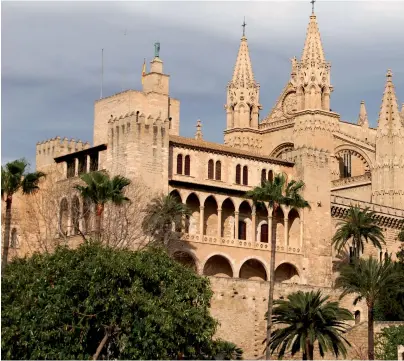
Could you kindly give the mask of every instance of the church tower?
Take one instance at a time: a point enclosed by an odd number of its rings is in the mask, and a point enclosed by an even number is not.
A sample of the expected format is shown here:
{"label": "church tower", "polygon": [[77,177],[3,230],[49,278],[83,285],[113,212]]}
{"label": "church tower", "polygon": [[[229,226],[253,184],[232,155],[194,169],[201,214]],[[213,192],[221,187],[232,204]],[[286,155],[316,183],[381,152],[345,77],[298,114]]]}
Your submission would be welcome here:
{"label": "church tower", "polygon": [[376,139],[376,158],[372,174],[372,202],[397,208],[404,208],[404,127],[399,110],[394,85],[392,79],[392,72],[388,69],[386,77],[386,83],[379,116]]}
{"label": "church tower", "polygon": [[[296,98],[297,108],[294,118],[293,139],[294,149],[288,156],[295,163],[296,179],[304,181],[305,185],[303,195],[312,208],[303,212],[304,232],[303,240],[304,248],[304,262],[309,283],[321,285],[330,284],[332,271],[332,257],[331,250],[332,226],[329,211],[331,207],[330,190],[331,182],[338,166],[334,153],[334,132],[339,128],[339,115],[330,110],[330,94],[333,88],[330,82],[330,63],[326,61],[315,14],[313,9],[309,23],[302,55],[300,61],[295,58],[292,59],[291,81]],[[325,270],[323,275],[314,277],[317,269]]]}
{"label": "church tower", "polygon": [[227,123],[225,134],[225,143],[234,147],[257,151],[258,149],[258,134],[259,112],[262,107],[259,101],[259,84],[254,78],[247,40],[245,33],[245,21],[243,24],[243,32],[235,65],[232,79],[227,86],[227,102],[225,106]]}

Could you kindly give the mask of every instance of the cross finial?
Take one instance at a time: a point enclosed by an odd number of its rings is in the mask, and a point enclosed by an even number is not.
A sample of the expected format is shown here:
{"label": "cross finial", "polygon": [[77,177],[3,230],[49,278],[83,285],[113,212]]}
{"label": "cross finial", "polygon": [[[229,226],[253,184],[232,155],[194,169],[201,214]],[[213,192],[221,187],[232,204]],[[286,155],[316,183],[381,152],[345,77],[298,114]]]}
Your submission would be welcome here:
{"label": "cross finial", "polygon": [[314,5],[316,0],[311,0],[310,2],[312,5],[312,14],[314,14]]}
{"label": "cross finial", "polygon": [[247,24],[245,22],[245,16],[244,19],[242,26],[243,28],[243,38],[245,35],[245,27]]}

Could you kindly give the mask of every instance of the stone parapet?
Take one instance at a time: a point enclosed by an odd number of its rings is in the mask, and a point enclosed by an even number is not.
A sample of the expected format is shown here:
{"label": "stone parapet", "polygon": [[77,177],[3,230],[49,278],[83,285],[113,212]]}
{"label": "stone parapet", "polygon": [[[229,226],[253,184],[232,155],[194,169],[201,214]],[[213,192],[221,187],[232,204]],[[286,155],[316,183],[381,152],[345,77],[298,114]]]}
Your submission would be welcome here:
{"label": "stone parapet", "polygon": [[349,187],[356,186],[371,184],[371,173],[366,173],[366,174],[358,176],[350,177],[334,180],[331,183],[332,188],[340,189]]}

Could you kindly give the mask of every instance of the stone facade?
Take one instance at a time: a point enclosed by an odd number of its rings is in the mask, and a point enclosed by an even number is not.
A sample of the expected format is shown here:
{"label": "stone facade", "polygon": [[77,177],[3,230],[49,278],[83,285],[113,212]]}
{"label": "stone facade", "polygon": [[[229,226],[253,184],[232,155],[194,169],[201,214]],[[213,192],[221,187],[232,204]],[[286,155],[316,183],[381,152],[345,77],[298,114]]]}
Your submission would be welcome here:
{"label": "stone facade", "polygon": [[[169,95],[169,75],[163,74],[163,62],[158,56],[152,60],[150,72],[143,77],[143,91],[130,90],[96,101],[94,107],[94,128],[93,147],[79,141],[56,138],[37,144],[36,168],[54,174],[52,180],[59,188],[75,182],[79,174],[96,169],[141,180],[154,192],[170,193],[189,206],[192,216],[177,228],[182,238],[174,251],[188,254],[187,262],[193,264],[198,273],[210,276],[215,293],[212,303],[212,314],[222,322],[217,334],[235,342],[243,348],[248,359],[262,356],[265,324],[266,299],[269,275],[270,243],[276,240],[276,297],[284,296],[292,291],[319,288],[336,300],[339,295],[332,289],[335,276],[332,265],[336,255],[330,243],[337,224],[352,203],[373,209],[386,237],[386,251],[394,256],[398,249],[397,235],[404,223],[404,108],[399,112],[391,71],[388,72],[377,129],[370,128],[364,101],[360,103],[357,123],[342,121],[339,114],[331,109],[331,65],[325,58],[316,16],[311,14],[302,59],[293,58],[290,78],[270,113],[259,121],[259,84],[254,78],[246,36],[242,37],[232,79],[227,86],[227,94],[224,145],[204,141],[199,120],[195,139],[180,136],[180,102]],[[299,210],[283,207],[273,214],[271,209],[256,209],[251,201],[245,199],[244,193],[280,172],[285,173],[289,179],[303,180],[306,184],[303,194],[312,209]],[[72,197],[58,198],[59,207],[56,211],[55,235],[63,231],[72,244],[79,244],[80,238],[74,230],[73,202],[84,212],[85,206]],[[19,233],[19,214],[31,206],[18,196],[13,227],[19,238],[19,248],[12,254],[23,254],[30,251],[24,245],[26,234]],[[362,327],[368,316],[364,304],[353,306],[351,298],[345,298],[342,304],[361,316],[362,323],[353,327]],[[380,257],[379,251],[366,246],[365,254]]]}

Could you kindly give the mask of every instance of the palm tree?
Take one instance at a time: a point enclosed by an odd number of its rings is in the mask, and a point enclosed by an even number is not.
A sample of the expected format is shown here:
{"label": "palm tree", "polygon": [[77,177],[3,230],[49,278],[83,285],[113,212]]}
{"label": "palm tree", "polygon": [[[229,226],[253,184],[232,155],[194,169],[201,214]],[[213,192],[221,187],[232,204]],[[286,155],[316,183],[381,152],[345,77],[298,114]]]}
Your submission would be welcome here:
{"label": "palm tree", "polygon": [[368,359],[374,360],[374,331],[373,327],[374,317],[374,307],[376,302],[383,297],[388,290],[393,288],[398,289],[404,286],[404,276],[396,264],[389,258],[379,262],[371,257],[367,259],[355,259],[353,263],[345,266],[341,268],[339,276],[336,281],[336,286],[342,290],[341,298],[348,294],[354,294],[356,297],[354,301],[354,305],[363,299],[365,300],[368,308]]}
{"label": "palm tree", "polygon": [[350,239],[352,239],[353,258],[358,258],[361,251],[363,254],[364,248],[364,243],[372,242],[373,246],[381,250],[382,246],[385,242],[382,230],[375,222],[373,217],[375,213],[367,208],[362,211],[359,207],[355,206],[356,207],[351,206],[349,210],[346,218],[337,224],[338,228],[332,240],[334,246],[338,254],[345,247]]}
{"label": "palm tree", "polygon": [[191,213],[187,206],[181,202],[175,197],[171,195],[159,195],[161,196],[154,197],[147,206],[145,210],[145,216],[142,223],[142,228],[145,234],[149,235],[157,245],[161,245],[167,248],[173,237],[173,233],[172,228],[173,224],[177,224],[182,221],[183,216],[189,216]]}
{"label": "palm tree", "polygon": [[[130,200],[124,194],[124,188],[130,185],[131,181],[128,179],[119,175],[115,176],[111,179],[109,175],[103,172],[95,171],[94,172],[83,174],[80,179],[86,184],[85,186],[77,185],[73,187],[79,191],[83,199],[92,202],[96,207],[96,239],[101,241],[101,221],[105,206],[106,203],[111,202],[116,205],[120,205]],[[107,238],[107,245],[109,244],[109,240]]]}
{"label": "palm tree", "polygon": [[243,358],[243,350],[233,343],[219,339],[215,341],[215,345],[217,349],[216,354],[214,357],[215,360],[242,360]]}
{"label": "palm tree", "polygon": [[[278,209],[281,205],[285,205],[299,209],[310,208],[309,203],[302,197],[300,193],[303,189],[305,185],[303,181],[297,181],[293,180],[288,183],[285,174],[277,174],[273,179],[266,182],[261,186],[256,187],[252,190],[246,193],[246,198],[251,198],[256,206],[264,206],[264,202],[267,202],[275,214]],[[273,299],[275,280],[275,262],[276,240],[272,238],[271,248],[270,271],[270,279],[268,303],[267,333],[266,359],[270,360],[270,354],[269,343],[272,325],[272,317]]]}
{"label": "palm tree", "polygon": [[14,194],[21,190],[23,195],[32,194],[39,190],[39,186],[38,185],[41,178],[45,177],[45,173],[39,172],[28,173],[26,172],[29,165],[25,159],[20,159],[8,163],[3,167],[1,167],[1,194],[2,198],[6,203],[5,226],[2,261],[2,271],[7,264],[8,258],[12,211],[12,202]]}
{"label": "palm tree", "polygon": [[287,327],[280,328],[272,332],[270,342],[269,340],[271,354],[278,352],[279,359],[282,359],[286,351],[290,351],[292,356],[301,351],[303,355],[303,360],[313,360],[314,345],[317,340],[321,357],[324,357],[326,351],[332,351],[337,358],[340,354],[346,357],[346,348],[344,342],[350,345],[343,335],[347,330],[349,326],[343,321],[353,319],[352,314],[346,308],[340,308],[338,302],[328,302],[329,296],[322,297],[321,291],[317,291],[305,292],[299,291],[288,295],[287,300],[277,300],[274,302],[273,317],[273,324],[280,324]]}

